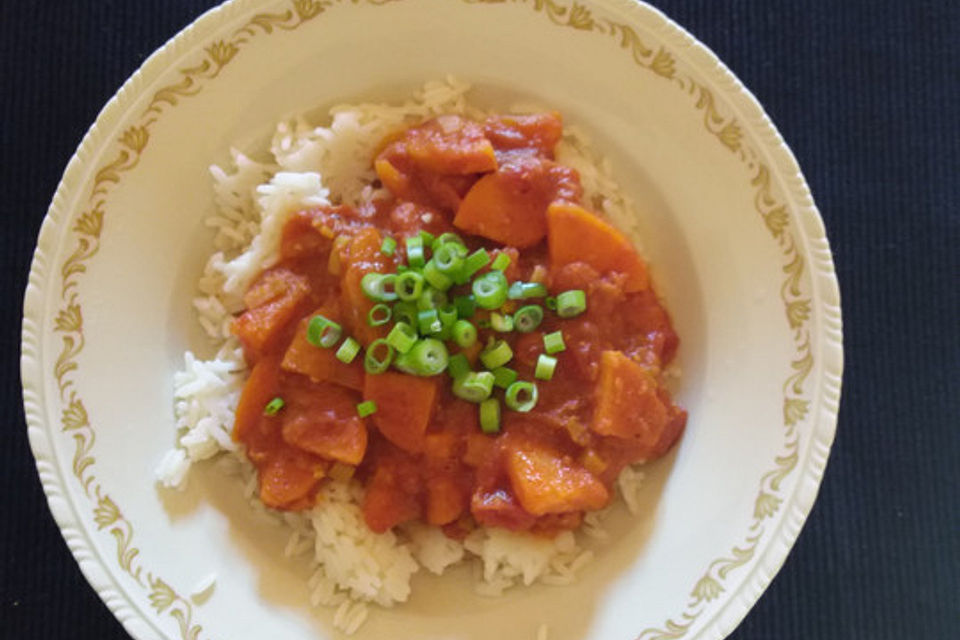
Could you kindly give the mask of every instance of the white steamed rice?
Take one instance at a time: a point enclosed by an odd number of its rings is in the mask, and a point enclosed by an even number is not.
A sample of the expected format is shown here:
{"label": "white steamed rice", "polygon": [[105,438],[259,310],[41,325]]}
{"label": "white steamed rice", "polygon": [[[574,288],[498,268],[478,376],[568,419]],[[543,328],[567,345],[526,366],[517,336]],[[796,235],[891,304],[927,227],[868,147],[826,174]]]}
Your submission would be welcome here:
{"label": "white steamed rice", "polygon": [[[225,471],[238,475],[253,509],[268,514],[292,530],[284,556],[308,558],[314,568],[308,584],[311,605],[335,607],[334,626],[348,634],[355,632],[369,616],[368,602],[386,607],[408,600],[411,576],[421,568],[438,575],[468,557],[474,562],[477,593],[494,596],[513,586],[540,583],[562,585],[575,581],[577,571],[592,559],[592,551],[581,549],[576,538],[607,541],[602,522],[605,512],[588,513],[578,534],[566,531],[552,540],[496,528],[478,528],[462,543],[449,539],[436,527],[413,523],[379,535],[366,528],[361,511],[363,488],[355,481],[330,481],[321,488],[317,507],[302,513],[271,512],[258,500],[256,473],[231,435],[234,413],[247,372],[240,345],[228,330],[232,314],[242,309],[242,293],[260,270],[276,262],[281,228],[292,213],[304,207],[333,203],[359,204],[381,195],[370,186],[375,177],[369,162],[381,140],[394,130],[446,112],[482,118],[482,112],[466,104],[468,86],[450,78],[442,82],[431,82],[401,105],[366,104],[337,106],[330,110],[331,124],[322,127],[299,118],[279,123],[270,145],[273,162],[266,165],[232,149],[232,168],[211,167],[216,213],[204,222],[215,231],[214,248],[198,284],[200,295],[193,301],[199,322],[218,350],[213,358],[202,361],[187,351],[183,369],[173,376],[178,447],[165,454],[155,473],[165,487],[184,488],[191,463],[222,455],[219,463]],[[620,223],[631,219],[631,206],[613,180],[606,160],[592,153],[584,135],[568,125],[556,151],[558,160],[579,170],[587,201]],[[642,471],[628,467],[619,477],[618,488],[629,510],[636,514]],[[547,627],[537,629],[537,640],[546,640]]]}

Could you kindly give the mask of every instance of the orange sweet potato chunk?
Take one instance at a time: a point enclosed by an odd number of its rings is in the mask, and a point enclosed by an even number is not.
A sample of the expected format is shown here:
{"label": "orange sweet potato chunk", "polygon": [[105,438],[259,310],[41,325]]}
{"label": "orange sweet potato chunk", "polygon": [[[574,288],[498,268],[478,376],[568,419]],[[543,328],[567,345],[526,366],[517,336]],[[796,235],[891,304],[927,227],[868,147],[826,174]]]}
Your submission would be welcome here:
{"label": "orange sweet potato chunk", "polygon": [[571,458],[547,444],[524,438],[512,438],[505,446],[505,459],[506,469],[512,488],[524,510],[535,516],[584,510],[600,509],[608,503],[610,497],[607,489],[596,477]]}
{"label": "orange sweet potato chunk", "polygon": [[332,309],[332,305],[325,305],[301,320],[291,343],[284,355],[281,366],[284,370],[305,375],[315,382],[329,382],[362,392],[365,374],[362,362],[362,355],[358,354],[352,363],[347,364],[336,358],[336,348],[324,348],[311,345],[307,339],[307,329],[311,318],[318,313],[336,322],[340,322],[340,316]]}
{"label": "orange sweet potato chunk", "polygon": [[283,447],[273,455],[267,464],[259,469],[260,497],[266,506],[279,509],[299,510],[308,506],[312,494],[325,473],[325,465],[308,454],[291,447]]}
{"label": "orange sweet potato chunk", "polygon": [[473,185],[461,202],[454,219],[454,225],[464,231],[519,248],[531,247],[541,241],[547,232],[546,212],[549,204],[557,199],[577,201],[582,194],[579,175],[571,169],[538,157],[522,156],[505,163],[495,172],[485,175]]}
{"label": "orange sweet potato chunk", "polygon": [[286,404],[280,414],[282,421],[282,438],[288,444],[328,460],[337,461],[350,465],[358,465],[363,459],[367,445],[367,433],[364,421],[356,415],[357,393],[329,383],[312,383],[304,381],[297,384],[287,384],[283,394]]}
{"label": "orange sweet potato chunk", "polygon": [[235,414],[233,433],[234,440],[242,441],[256,429],[263,415],[265,406],[275,397],[278,388],[280,368],[278,359],[274,357],[269,357],[261,360],[255,364],[245,384],[240,396]]}
{"label": "orange sweet potato chunk", "polygon": [[367,484],[362,509],[365,522],[374,532],[382,533],[399,524],[421,517],[423,510],[421,499],[423,488],[418,469],[411,458],[389,451],[377,457]]}
{"label": "orange sweet potato chunk", "polygon": [[376,402],[377,410],[372,416],[373,423],[387,439],[401,449],[413,453],[421,452],[423,448],[426,429],[430,421],[437,395],[437,380],[433,378],[424,378],[389,371],[385,373],[365,376],[364,399]]}
{"label": "orange sweet potato chunk", "polygon": [[272,347],[288,325],[296,318],[307,298],[310,291],[309,282],[307,278],[282,268],[265,271],[251,286],[243,298],[248,309],[233,320],[231,330],[240,340],[246,349],[257,357]]}
{"label": "orange sweet potato chunk", "polygon": [[552,269],[557,269],[572,262],[585,262],[601,272],[619,272],[626,275],[625,291],[630,292],[642,291],[650,287],[646,265],[626,236],[596,215],[578,205],[566,202],[552,202],[546,214],[549,251]]}
{"label": "orange sweet potato chunk", "polygon": [[662,400],[656,380],[640,365],[618,351],[604,351],[601,355],[599,379],[596,388],[596,405],[591,428],[597,434],[633,440],[632,445],[637,447],[637,454],[644,459],[650,459],[662,449],[661,438],[671,419],[669,407]]}

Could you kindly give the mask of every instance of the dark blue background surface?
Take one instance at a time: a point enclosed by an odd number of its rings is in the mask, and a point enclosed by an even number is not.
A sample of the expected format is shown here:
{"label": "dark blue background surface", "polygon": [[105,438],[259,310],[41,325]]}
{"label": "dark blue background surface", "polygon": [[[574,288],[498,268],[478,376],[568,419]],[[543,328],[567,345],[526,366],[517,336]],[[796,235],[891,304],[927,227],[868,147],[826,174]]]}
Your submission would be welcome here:
{"label": "dark blue background surface", "polygon": [[[960,3],[904,0],[659,0],[653,3],[714,50],[758,97],[799,159],[828,229],[843,295],[846,366],[838,435],[817,504],[785,566],[732,638],[739,640],[951,639],[960,637],[960,213]],[[0,0],[0,223],[3,338],[0,342],[0,397],[5,416],[0,457],[0,638],[119,639],[127,636],[81,576],[49,514],[26,441],[18,371],[20,305],[36,233],[65,165],[104,103],[151,52],[212,4],[201,0],[115,0],[55,2]]]}

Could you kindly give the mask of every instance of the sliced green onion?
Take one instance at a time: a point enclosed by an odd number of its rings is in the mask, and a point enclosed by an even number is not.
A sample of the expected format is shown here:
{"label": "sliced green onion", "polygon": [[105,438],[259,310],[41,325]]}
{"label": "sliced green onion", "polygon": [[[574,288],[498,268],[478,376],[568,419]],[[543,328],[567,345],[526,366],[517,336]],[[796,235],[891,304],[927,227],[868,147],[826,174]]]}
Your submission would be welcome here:
{"label": "sliced green onion", "polygon": [[512,316],[498,313],[492,313],[490,317],[491,327],[498,332],[511,332],[514,328],[514,321]]}
{"label": "sliced green onion", "polygon": [[387,256],[393,256],[397,245],[396,241],[393,237],[387,236],[383,240],[383,241],[380,249],[381,253]]}
{"label": "sliced green onion", "polygon": [[504,397],[505,402],[508,408],[521,413],[529,412],[536,404],[538,400],[538,388],[534,383],[523,381],[519,381],[511,384],[506,390]]}
{"label": "sliced green onion", "polygon": [[466,248],[461,238],[456,233],[450,232],[444,232],[431,242],[431,249],[435,255],[441,245],[448,244],[453,244],[459,247],[458,252],[462,252],[461,258],[466,255]]}
{"label": "sliced green onion", "polygon": [[397,295],[401,300],[408,301],[414,301],[418,299],[423,292],[424,284],[424,277],[416,271],[409,270],[397,276],[394,287]]}
{"label": "sliced green onion", "polygon": [[370,298],[375,301],[380,302],[392,301],[397,299],[397,294],[395,290],[395,284],[397,276],[393,274],[366,273],[361,280],[361,287],[364,293]]}
{"label": "sliced green onion", "polygon": [[424,247],[430,247],[435,240],[435,236],[431,233],[422,229],[419,233],[421,239]]}
{"label": "sliced green onion", "polygon": [[508,367],[498,367],[492,371],[494,378],[494,385],[500,388],[506,389],[518,379],[518,372]]}
{"label": "sliced green onion", "polygon": [[365,355],[364,362],[365,372],[372,374],[379,374],[386,371],[394,357],[395,353],[394,347],[389,344],[385,339],[377,339],[368,345]]}
{"label": "sliced green onion", "polygon": [[403,322],[411,326],[415,326],[417,323],[417,319],[418,309],[416,303],[409,301],[404,301],[402,302],[398,302],[393,305],[393,318],[395,322]]}
{"label": "sliced green onion", "polygon": [[422,268],[425,263],[425,257],[422,237],[418,236],[407,237],[406,242],[407,261],[410,266],[416,268]]}
{"label": "sliced green onion", "polygon": [[489,317],[480,317],[476,322],[476,326],[481,329],[488,329],[491,327],[491,323]]}
{"label": "sliced green onion", "polygon": [[508,268],[511,262],[510,256],[505,253],[499,253],[493,261],[491,265],[491,270],[503,271]]}
{"label": "sliced green onion", "polygon": [[423,335],[438,333],[442,330],[442,326],[437,309],[430,309],[428,310],[423,310],[418,313],[418,326],[420,334]]}
{"label": "sliced green onion", "polygon": [[439,337],[443,340],[448,340],[452,338],[453,328],[458,319],[458,315],[454,304],[447,304],[438,310],[439,318],[442,326]]}
{"label": "sliced green onion", "polygon": [[280,397],[275,397],[264,407],[263,414],[266,416],[271,417],[276,415],[285,405],[285,401]]}
{"label": "sliced green onion", "polygon": [[555,297],[550,296],[550,297],[545,298],[544,303],[547,309],[556,311],[557,307],[557,301]]}
{"label": "sliced green onion", "polygon": [[417,333],[412,327],[404,322],[397,322],[393,327],[387,336],[386,341],[390,346],[402,354],[407,353],[417,341]]}
{"label": "sliced green onion", "polygon": [[463,266],[464,260],[460,253],[459,249],[462,245],[452,243],[448,243],[439,246],[435,251],[431,260],[440,272],[450,278],[457,274]]}
{"label": "sliced green onion", "polygon": [[544,297],[547,295],[547,289],[542,283],[529,283],[517,281],[511,284],[508,291],[508,298],[512,300],[519,300]]}
{"label": "sliced green onion", "polygon": [[519,332],[524,333],[528,333],[536,329],[541,323],[543,319],[543,309],[538,305],[526,305],[517,310],[513,316],[514,328]]}
{"label": "sliced green onion", "polygon": [[473,280],[472,291],[478,306],[485,309],[494,309],[498,308],[506,301],[508,287],[506,278],[501,271],[491,271]]}
{"label": "sliced green onion", "polygon": [[380,326],[389,322],[392,316],[392,312],[390,307],[382,303],[378,303],[372,307],[368,313],[368,324],[371,326]]}
{"label": "sliced green onion", "polygon": [[503,340],[498,340],[480,354],[480,358],[482,362],[487,369],[492,370],[505,365],[513,358],[513,352],[509,345]]}
{"label": "sliced green onion", "polygon": [[427,338],[417,342],[404,357],[405,364],[410,368],[409,372],[419,376],[431,376],[439,374],[445,370],[449,361],[449,354],[445,345],[439,339]]}
{"label": "sliced green onion", "polygon": [[488,252],[484,249],[480,248],[465,258],[464,263],[459,273],[455,278],[456,284],[464,284],[470,281],[474,274],[491,262]]}
{"label": "sliced green onion", "polygon": [[490,397],[493,388],[494,380],[494,376],[490,371],[476,372],[471,371],[460,377],[455,379],[453,383],[452,388],[454,395],[469,402],[479,403]]}
{"label": "sliced green onion", "polygon": [[453,280],[440,270],[435,258],[431,258],[426,264],[423,269],[423,278],[434,288],[441,291],[445,291],[453,285]]}
{"label": "sliced green onion", "polygon": [[419,310],[430,309],[437,309],[446,305],[448,301],[446,293],[437,289],[427,286],[417,301],[417,306]]}
{"label": "sliced green onion", "polygon": [[349,365],[355,358],[359,352],[360,348],[360,344],[353,337],[348,337],[341,345],[336,352],[337,359]]}
{"label": "sliced green onion", "polygon": [[455,322],[452,331],[452,338],[456,344],[462,348],[468,348],[473,346],[477,340],[477,331],[473,324],[467,320],[462,319]]}
{"label": "sliced green onion", "polygon": [[566,348],[562,332],[558,330],[543,336],[543,341],[546,353],[551,355],[565,350]]}
{"label": "sliced green onion", "polygon": [[410,267],[404,264],[399,264],[396,268],[396,274],[399,275],[408,271],[410,271]]}
{"label": "sliced green onion", "polygon": [[490,398],[481,402],[479,410],[481,430],[485,433],[490,434],[499,432],[500,428],[500,406],[499,401],[495,398]]}
{"label": "sliced green onion", "polygon": [[471,294],[469,295],[459,296],[454,300],[454,304],[457,310],[458,317],[462,319],[467,319],[472,317],[476,310],[476,304],[474,296]]}
{"label": "sliced green onion", "polygon": [[358,417],[364,418],[369,416],[373,414],[377,411],[377,406],[375,402],[371,400],[367,400],[356,405],[356,409]]}
{"label": "sliced green onion", "polygon": [[337,323],[329,319],[319,314],[312,317],[307,328],[307,341],[315,347],[332,348],[339,340],[342,333],[342,327]]}
{"label": "sliced green onion", "polygon": [[471,368],[468,360],[463,353],[459,353],[450,357],[447,366],[447,372],[452,379],[457,380],[471,371]]}
{"label": "sliced green onion", "polygon": [[538,359],[535,369],[535,378],[542,380],[549,380],[553,377],[557,362],[556,358],[545,354],[541,354]]}
{"label": "sliced green onion", "polygon": [[563,318],[568,318],[576,316],[585,311],[587,309],[585,291],[578,289],[576,290],[569,290],[559,294],[556,299],[557,306],[556,311],[557,315]]}

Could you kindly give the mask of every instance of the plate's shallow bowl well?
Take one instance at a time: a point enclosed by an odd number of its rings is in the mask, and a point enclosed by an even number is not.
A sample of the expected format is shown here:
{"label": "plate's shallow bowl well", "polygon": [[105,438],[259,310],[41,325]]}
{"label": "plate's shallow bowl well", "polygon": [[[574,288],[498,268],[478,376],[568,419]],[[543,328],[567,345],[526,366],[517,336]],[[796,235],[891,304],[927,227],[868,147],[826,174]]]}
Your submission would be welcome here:
{"label": "plate's shallow bowl well", "polygon": [[[211,239],[201,220],[213,209],[208,165],[226,160],[230,144],[254,144],[283,116],[335,102],[398,98],[428,80],[450,74],[474,84],[473,100],[502,109],[519,100],[560,109],[566,121],[588,132],[640,212],[632,225],[682,338],[677,398],[690,414],[689,428],[674,453],[647,470],[646,513],[638,520],[617,512],[608,523],[613,534],[574,586],[518,589],[497,600],[472,595],[468,567],[442,578],[417,576],[409,604],[375,612],[358,637],[437,638],[535,637],[541,621],[550,624],[550,638],[721,638],[739,622],[782,564],[814,500],[834,434],[842,361],[838,291],[824,229],[794,159],[753,98],[705,48],[655,10],[627,0],[425,0],[235,1],[208,13],[151,57],[105,108],[68,167],[42,228],[24,304],[22,373],[30,439],[52,512],[88,580],[135,639],[278,636],[294,640],[333,637],[332,612],[311,612],[304,568],[280,559],[285,534],[252,517],[235,483],[211,470],[197,472],[183,495],[157,490],[151,470],[173,442],[171,376],[186,349],[203,349],[189,303]],[[219,577],[212,597],[200,605],[188,595],[210,573]]]}

